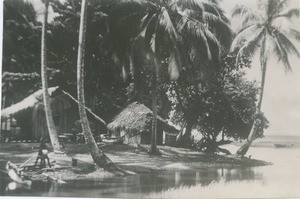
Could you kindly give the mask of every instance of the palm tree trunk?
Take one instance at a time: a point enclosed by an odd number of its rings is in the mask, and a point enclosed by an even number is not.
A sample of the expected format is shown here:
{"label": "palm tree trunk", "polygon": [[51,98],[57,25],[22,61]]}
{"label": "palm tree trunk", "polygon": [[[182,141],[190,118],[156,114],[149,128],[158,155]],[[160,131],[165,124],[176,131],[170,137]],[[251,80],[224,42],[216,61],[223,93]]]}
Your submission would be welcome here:
{"label": "palm tree trunk", "polygon": [[260,92],[257,106],[256,111],[256,117],[254,120],[252,127],[247,139],[243,144],[238,150],[236,153],[237,155],[244,156],[247,152],[256,136],[257,132],[260,122],[260,120],[257,116],[260,113],[261,109],[262,102],[264,91],[265,82],[267,66],[266,62],[263,62],[262,65],[262,75],[261,88]]}
{"label": "palm tree trunk", "polygon": [[152,82],[152,109],[153,113],[152,124],[151,144],[150,150],[150,154],[159,154],[159,151],[156,144],[157,136],[157,76],[156,59],[154,62]]}
{"label": "palm tree trunk", "polygon": [[59,141],[58,136],[54,123],[50,106],[50,99],[48,91],[48,84],[47,63],[47,43],[46,41],[47,27],[48,12],[49,0],[45,0],[45,10],[42,30],[41,51],[41,75],[42,83],[43,97],[43,101],[45,109],[46,118],[48,130],[52,146],[53,146],[54,152],[59,153],[65,153],[64,149],[62,145]]}
{"label": "palm tree trunk", "polygon": [[87,14],[86,12],[87,8],[87,4],[86,0],[82,0],[81,11],[80,25],[79,36],[78,57],[77,62],[77,85],[78,99],[79,113],[81,122],[81,126],[83,131],[84,136],[91,153],[91,155],[96,165],[103,168],[106,168],[112,165],[113,165],[112,161],[99,149],[95,140],[92,134],[87,116],[85,107],[84,88],[84,65],[85,43],[85,38],[87,18]]}

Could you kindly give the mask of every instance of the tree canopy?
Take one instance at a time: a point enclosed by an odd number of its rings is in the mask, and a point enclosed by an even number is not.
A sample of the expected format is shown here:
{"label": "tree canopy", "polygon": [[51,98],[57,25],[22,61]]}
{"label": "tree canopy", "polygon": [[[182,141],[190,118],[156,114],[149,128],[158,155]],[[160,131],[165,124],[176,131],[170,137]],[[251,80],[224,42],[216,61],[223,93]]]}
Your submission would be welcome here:
{"label": "tree canopy", "polygon": [[[254,53],[254,48],[257,43],[247,42],[239,35],[232,42],[233,36],[230,26],[230,21],[216,1],[186,0],[132,0],[128,1],[114,0],[89,0],[87,7],[87,27],[84,65],[85,69],[84,73],[86,105],[106,121],[111,120],[113,116],[128,104],[134,101],[138,101],[151,108],[152,101],[149,96],[153,93],[153,70],[157,72],[155,77],[157,88],[157,102],[156,107],[159,115],[165,119],[169,119],[186,131],[186,135],[190,136],[192,129],[198,130],[203,137],[216,142],[219,136],[236,139],[246,139],[255,118],[255,105],[259,90],[255,83],[245,79],[244,68],[249,66],[251,62],[249,56],[244,56],[246,52]],[[76,97],[76,60],[77,56],[81,1],[68,0],[64,1],[56,0],[49,0],[55,16],[49,24],[47,33],[48,41],[48,66],[51,73],[49,86],[59,86]],[[33,6],[27,1],[5,0],[4,5],[3,71],[4,72],[41,74],[39,57],[40,53],[41,23],[37,21]],[[235,10],[234,15],[245,15],[244,26],[240,35],[253,29],[258,27],[258,34],[252,34],[256,37],[270,34],[264,39],[259,40],[262,45],[266,40],[275,42],[274,49],[289,70],[289,66],[284,55],[289,52],[298,54],[295,48],[289,44],[283,32],[279,32],[278,28],[263,27],[264,23],[258,25],[251,22],[257,17],[241,7]],[[297,15],[297,11],[293,10],[279,13],[270,6],[268,16],[275,18],[283,18]],[[261,112],[261,122],[256,138],[262,137],[264,129],[268,126],[268,122]],[[293,29],[289,29],[297,40],[300,33]],[[233,53],[229,53],[231,43],[233,47]],[[282,9],[285,3],[278,5]],[[239,66],[234,65],[239,60]],[[40,87],[37,82],[34,87]]]}

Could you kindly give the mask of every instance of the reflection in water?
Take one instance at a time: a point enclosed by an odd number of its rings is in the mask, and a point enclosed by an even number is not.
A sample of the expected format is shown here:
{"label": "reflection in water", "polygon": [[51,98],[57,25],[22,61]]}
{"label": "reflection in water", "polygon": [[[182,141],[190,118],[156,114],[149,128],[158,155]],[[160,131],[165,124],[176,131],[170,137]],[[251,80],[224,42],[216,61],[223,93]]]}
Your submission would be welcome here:
{"label": "reflection in water", "polygon": [[12,183],[8,178],[1,178],[0,188],[5,191],[0,195],[16,195],[49,196],[92,197],[126,197],[153,192],[159,192],[166,189],[183,185],[189,186],[199,184],[206,186],[215,181],[222,179],[226,181],[263,179],[262,173],[255,172],[250,168],[246,169],[204,169],[196,171],[189,170],[179,171],[162,171],[138,175],[98,180],[82,180],[70,181],[65,184],[52,183],[48,182],[33,182],[32,186],[28,188],[21,185]]}
{"label": "reflection in water", "polygon": [[175,171],[175,185],[177,185],[177,187],[180,183],[180,171]]}
{"label": "reflection in water", "polygon": [[263,177],[262,173],[256,172],[251,168],[237,169],[226,169],[222,168],[217,170],[219,176],[226,181],[241,180],[262,180],[263,178]]}

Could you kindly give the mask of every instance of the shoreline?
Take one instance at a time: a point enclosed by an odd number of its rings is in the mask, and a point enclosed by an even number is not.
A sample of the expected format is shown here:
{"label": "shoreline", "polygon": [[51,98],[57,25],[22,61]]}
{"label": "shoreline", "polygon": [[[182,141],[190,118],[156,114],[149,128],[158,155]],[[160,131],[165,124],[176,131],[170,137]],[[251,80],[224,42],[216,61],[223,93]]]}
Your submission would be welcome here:
{"label": "shoreline", "polygon": [[[246,157],[240,158],[227,155],[211,154],[207,154],[187,149],[164,146],[157,146],[162,154],[159,156],[150,156],[146,151],[149,146],[145,145],[139,146],[138,147],[121,144],[120,145],[114,144],[110,145],[100,146],[101,150],[120,168],[128,172],[128,175],[135,174],[150,173],[148,172],[167,170],[196,170],[214,168],[214,169],[223,168],[243,168],[272,165],[272,163],[261,160],[251,159]],[[109,172],[100,168],[95,168],[91,157],[85,144],[74,144],[66,144],[68,156],[49,153],[49,158],[54,170],[48,169],[46,171],[34,172],[26,172],[30,179],[35,180],[43,180],[51,178],[55,178],[63,181],[89,179],[99,179],[116,177],[118,174]],[[4,164],[5,161],[10,161],[19,166],[31,157],[33,158],[27,163],[30,165],[34,164],[38,143],[2,143],[0,146],[0,156],[1,162],[0,167],[1,171],[5,169]],[[76,167],[71,167],[72,159],[73,158],[77,159],[78,163]]]}

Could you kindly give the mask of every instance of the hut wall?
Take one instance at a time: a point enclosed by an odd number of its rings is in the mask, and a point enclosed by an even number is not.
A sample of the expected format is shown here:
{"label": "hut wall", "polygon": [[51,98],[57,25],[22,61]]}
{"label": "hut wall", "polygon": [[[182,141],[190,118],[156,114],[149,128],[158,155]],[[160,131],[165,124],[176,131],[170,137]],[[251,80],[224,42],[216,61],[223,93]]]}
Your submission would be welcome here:
{"label": "hut wall", "polygon": [[174,146],[176,142],[176,135],[165,132],[165,137],[164,144],[168,146]]}
{"label": "hut wall", "polygon": [[79,108],[71,107],[73,108],[69,108],[65,109],[65,120],[64,122],[66,131],[65,129],[66,134],[67,133],[76,133],[74,134],[82,133],[81,126],[81,125],[75,123],[79,120],[79,115],[77,111],[78,109]]}
{"label": "hut wall", "polygon": [[[151,142],[151,131],[144,131],[146,132],[142,132],[141,135],[141,142],[139,143],[144,144],[150,144]],[[163,132],[162,130],[158,128],[157,131],[157,135],[156,144],[158,145],[162,145],[163,143]]]}
{"label": "hut wall", "polygon": [[160,128],[158,128],[157,131],[157,142],[156,140],[157,145],[162,145],[163,143],[163,130]]}
{"label": "hut wall", "polygon": [[140,144],[150,144],[151,142],[151,132],[149,131],[145,131],[141,133],[141,140]]}
{"label": "hut wall", "polygon": [[141,134],[138,134],[134,136],[129,136],[129,134],[126,134],[124,141],[125,144],[141,144]]}
{"label": "hut wall", "polygon": [[41,103],[37,103],[33,109],[32,114],[32,124],[31,128],[32,134],[32,138],[36,140],[42,140],[40,139],[47,140],[49,139],[49,135],[48,130],[46,118],[44,109],[44,105]]}
{"label": "hut wall", "polygon": [[70,115],[68,115],[68,109],[71,109],[72,107],[70,103],[68,98],[64,95],[61,95],[51,100],[51,107],[53,118],[58,134],[70,133],[70,125],[68,124]]}
{"label": "hut wall", "polygon": [[124,131],[122,130],[118,131],[120,130],[113,130],[115,131],[110,131],[112,139],[113,138],[117,138],[121,136],[121,134],[124,135]]}
{"label": "hut wall", "polygon": [[18,114],[15,118],[17,121],[17,127],[18,125],[21,129],[21,133],[19,137],[17,138],[22,139],[28,139],[32,138],[33,133],[32,130],[32,126],[34,122],[32,119],[32,110],[30,109],[25,111],[24,111]]}

